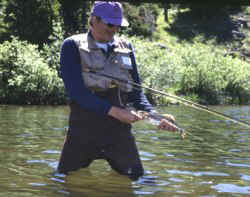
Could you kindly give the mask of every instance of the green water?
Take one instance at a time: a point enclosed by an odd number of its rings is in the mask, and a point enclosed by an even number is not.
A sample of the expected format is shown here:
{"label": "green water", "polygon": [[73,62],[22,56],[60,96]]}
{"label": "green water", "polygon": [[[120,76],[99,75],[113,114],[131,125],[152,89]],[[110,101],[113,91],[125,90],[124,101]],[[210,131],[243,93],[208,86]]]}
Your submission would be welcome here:
{"label": "green water", "polygon": [[[67,125],[69,108],[64,106],[57,107],[51,106],[42,107],[32,106],[25,107],[19,106],[0,106],[0,196],[21,197],[27,196],[38,197],[104,197],[108,196],[127,197],[151,196],[155,197],[178,196],[200,196],[204,197],[227,196],[250,196],[250,129],[219,118],[210,114],[181,106],[173,106],[166,108],[160,108],[161,112],[169,112],[176,116],[180,126],[186,129],[189,134],[185,140],[181,140],[180,135],[158,130],[145,122],[136,123],[133,129],[146,172],[145,176],[133,183],[128,179],[113,172],[105,161],[101,160],[93,163],[89,169],[82,169],[66,177],[56,172],[59,157]],[[250,122],[250,106],[231,106],[227,107],[215,107],[216,110],[237,118]]]}

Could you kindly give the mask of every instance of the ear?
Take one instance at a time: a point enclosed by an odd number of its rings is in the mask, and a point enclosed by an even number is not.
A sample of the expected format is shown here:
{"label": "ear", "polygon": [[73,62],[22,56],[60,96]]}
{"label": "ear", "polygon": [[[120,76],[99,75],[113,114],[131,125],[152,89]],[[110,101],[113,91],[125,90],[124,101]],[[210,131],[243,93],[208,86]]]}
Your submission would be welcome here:
{"label": "ear", "polygon": [[95,16],[93,16],[92,19],[92,24],[97,24],[101,22],[101,19],[99,17]]}

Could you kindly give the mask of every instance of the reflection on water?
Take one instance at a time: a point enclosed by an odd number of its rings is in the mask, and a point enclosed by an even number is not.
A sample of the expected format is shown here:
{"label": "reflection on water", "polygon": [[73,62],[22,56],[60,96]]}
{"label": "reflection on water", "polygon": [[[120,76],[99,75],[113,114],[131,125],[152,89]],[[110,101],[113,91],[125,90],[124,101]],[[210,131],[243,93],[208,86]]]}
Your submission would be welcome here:
{"label": "reflection on water", "polygon": [[[165,113],[171,113],[176,116],[180,126],[189,131],[186,140],[181,140],[180,136],[173,133],[159,131],[155,127],[144,122],[134,124],[134,132],[146,172],[144,176],[137,181],[132,182],[126,177],[122,176],[111,170],[107,162],[100,160],[93,163],[90,168],[77,171],[65,176],[56,172],[57,165],[67,126],[68,116],[68,108],[64,106],[59,107],[49,106],[44,107],[30,106],[26,107],[16,106],[0,106],[0,174],[0,196],[23,196],[42,197],[46,196],[55,197],[63,196],[78,197],[98,197],[115,196],[124,197],[155,196],[153,197],[179,196],[250,196],[250,129],[216,117],[212,115],[181,106],[174,106],[158,109]],[[216,110],[242,120],[250,122],[250,106],[237,107],[233,106],[225,107],[215,107]]]}

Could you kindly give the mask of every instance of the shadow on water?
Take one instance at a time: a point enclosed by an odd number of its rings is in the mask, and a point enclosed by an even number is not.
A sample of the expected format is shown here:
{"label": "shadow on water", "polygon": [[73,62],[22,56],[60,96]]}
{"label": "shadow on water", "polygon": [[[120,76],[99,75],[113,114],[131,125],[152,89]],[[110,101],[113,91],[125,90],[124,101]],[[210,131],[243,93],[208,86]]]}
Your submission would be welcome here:
{"label": "shadow on water", "polygon": [[230,15],[239,13],[242,11],[242,7],[238,6],[227,6],[223,5],[223,6],[215,4],[202,5],[196,4],[198,5],[192,5],[188,6],[192,9],[182,12],[178,12],[173,23],[170,24],[170,28],[166,28],[165,30],[172,34],[176,36],[181,40],[192,41],[195,36],[199,35],[203,35],[206,40],[215,39],[219,43],[227,42],[232,41],[235,35],[235,31],[237,34],[240,24],[232,19]]}
{"label": "shadow on water", "polygon": [[[250,129],[244,128],[229,121],[223,120],[203,112],[195,111],[182,106],[174,106],[158,109],[165,113],[170,113],[175,115],[180,125],[190,133],[183,141],[178,134],[158,130],[153,126],[144,122],[140,122],[134,125],[134,132],[146,172],[144,176],[137,181],[132,182],[127,178],[112,171],[106,162],[102,160],[95,161],[88,169],[82,169],[65,176],[56,172],[58,160],[63,142],[68,119],[68,107],[38,107],[0,106],[0,123],[1,127],[0,138],[0,191],[2,196],[30,196],[41,197],[45,196],[56,197],[62,196],[77,197],[99,197],[111,196],[128,197],[151,196],[155,197],[176,196],[235,196],[250,195],[250,144]],[[250,106],[235,107],[231,106],[227,107],[219,106],[216,110],[246,121],[250,122]]]}

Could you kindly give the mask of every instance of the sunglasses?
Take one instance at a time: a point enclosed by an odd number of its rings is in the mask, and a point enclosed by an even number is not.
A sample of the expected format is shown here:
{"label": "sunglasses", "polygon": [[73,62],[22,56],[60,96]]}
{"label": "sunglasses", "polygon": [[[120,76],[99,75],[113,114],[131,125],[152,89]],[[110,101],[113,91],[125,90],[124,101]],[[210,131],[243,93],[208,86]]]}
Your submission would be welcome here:
{"label": "sunglasses", "polygon": [[118,25],[114,25],[109,23],[103,23],[105,24],[110,28],[116,27],[120,28],[122,27]]}
{"label": "sunglasses", "polygon": [[107,23],[104,21],[99,17],[97,17],[102,23],[106,25],[110,28],[112,28],[116,27],[121,28],[121,26],[112,24],[111,23]]}

